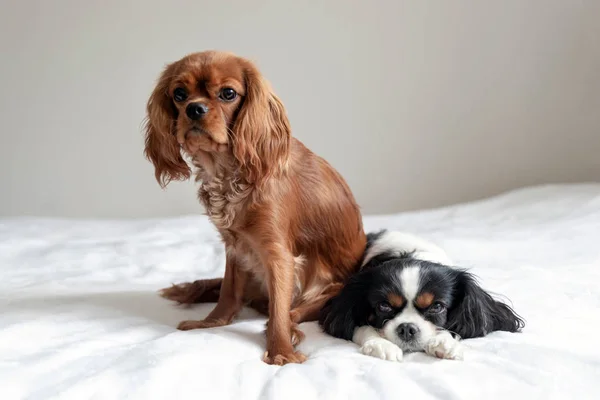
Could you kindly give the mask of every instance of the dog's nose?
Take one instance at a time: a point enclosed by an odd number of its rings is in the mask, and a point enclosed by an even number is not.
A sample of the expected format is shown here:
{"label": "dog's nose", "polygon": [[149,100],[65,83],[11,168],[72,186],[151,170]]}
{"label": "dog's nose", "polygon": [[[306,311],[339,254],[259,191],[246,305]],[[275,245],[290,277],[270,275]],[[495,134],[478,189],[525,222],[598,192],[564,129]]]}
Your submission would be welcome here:
{"label": "dog's nose", "polygon": [[419,333],[419,329],[415,324],[411,323],[401,323],[397,328],[397,333],[400,338],[405,341],[409,341],[415,338],[415,336]]}
{"label": "dog's nose", "polygon": [[208,109],[209,108],[205,105],[201,103],[190,103],[186,108],[186,114],[190,119],[195,121],[200,119],[203,115],[207,113]]}

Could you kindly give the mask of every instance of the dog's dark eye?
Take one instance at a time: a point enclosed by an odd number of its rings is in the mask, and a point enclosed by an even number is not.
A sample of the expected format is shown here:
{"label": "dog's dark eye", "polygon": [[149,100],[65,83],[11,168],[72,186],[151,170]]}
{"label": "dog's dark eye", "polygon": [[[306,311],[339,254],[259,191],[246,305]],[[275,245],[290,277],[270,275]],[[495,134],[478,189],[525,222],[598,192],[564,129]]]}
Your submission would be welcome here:
{"label": "dog's dark eye", "polygon": [[218,97],[225,101],[233,101],[237,96],[237,94],[234,89],[230,88],[223,88],[220,92]]}
{"label": "dog's dark eye", "polygon": [[388,313],[392,311],[392,308],[390,304],[386,302],[381,302],[377,304],[377,308],[380,312],[384,313]]}
{"label": "dog's dark eye", "polygon": [[187,99],[188,95],[186,90],[182,88],[178,87],[180,88],[176,88],[173,93],[173,97],[176,102],[181,102]]}
{"label": "dog's dark eye", "polygon": [[428,312],[435,314],[442,312],[445,308],[445,307],[442,303],[436,302],[430,306],[428,310]]}

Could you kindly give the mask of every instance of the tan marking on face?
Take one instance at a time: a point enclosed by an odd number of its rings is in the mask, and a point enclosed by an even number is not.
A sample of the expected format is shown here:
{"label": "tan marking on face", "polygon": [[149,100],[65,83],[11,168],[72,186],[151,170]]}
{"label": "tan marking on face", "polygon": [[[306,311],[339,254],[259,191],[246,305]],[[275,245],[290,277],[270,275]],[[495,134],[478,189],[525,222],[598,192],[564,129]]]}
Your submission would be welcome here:
{"label": "tan marking on face", "polygon": [[428,292],[423,292],[425,293],[422,293],[416,298],[415,303],[417,307],[423,309],[428,307],[432,304],[434,300],[434,296],[432,293]]}
{"label": "tan marking on face", "polygon": [[[243,64],[238,58],[230,54],[211,52],[203,52],[190,55],[176,63],[171,74],[167,77],[171,80],[166,94],[171,98],[172,107],[177,111],[173,119],[177,121],[172,125],[177,141],[187,154],[193,157],[197,151],[203,151],[213,153],[226,152],[231,145],[229,134],[236,113],[246,92],[245,78]],[[191,121],[186,114],[186,108],[191,103],[202,103],[209,109],[201,119]],[[219,97],[220,91],[225,87],[229,87],[235,90],[238,95],[233,101],[224,101]],[[183,101],[177,102],[173,101],[173,93],[177,87],[185,88],[188,97]],[[197,140],[194,136],[207,136],[207,140]]]}
{"label": "tan marking on face", "polygon": [[405,301],[404,297],[401,296],[396,294],[389,294],[388,297],[388,302],[394,307],[401,307],[404,305]]}

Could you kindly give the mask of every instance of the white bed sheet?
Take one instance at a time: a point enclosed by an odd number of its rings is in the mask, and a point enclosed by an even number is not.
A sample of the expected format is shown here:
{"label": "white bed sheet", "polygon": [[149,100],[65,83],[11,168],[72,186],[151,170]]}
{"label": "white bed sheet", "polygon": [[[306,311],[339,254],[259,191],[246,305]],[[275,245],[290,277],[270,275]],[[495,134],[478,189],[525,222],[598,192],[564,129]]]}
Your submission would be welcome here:
{"label": "white bed sheet", "polygon": [[215,231],[205,217],[127,221],[91,221],[20,218],[0,220],[0,399],[165,399],[169,398],[294,399],[412,399],[429,398],[456,399],[600,399],[600,184],[534,187],[483,201],[436,210],[364,218],[367,231],[383,228],[411,231],[439,243],[459,263],[479,275],[484,287],[509,297],[528,324],[522,334],[494,333],[484,338],[465,341],[465,361],[437,360],[421,354],[408,355],[403,363],[386,362],[359,354],[354,344],[328,337],[313,323],[301,324],[307,338],[299,347],[310,357],[303,365],[268,366],[260,361],[265,345],[263,331],[265,319],[248,309],[229,327],[183,332],[174,329],[179,320],[203,318],[212,305],[179,308],[157,296],[156,290],[171,283],[221,275],[225,256]]}

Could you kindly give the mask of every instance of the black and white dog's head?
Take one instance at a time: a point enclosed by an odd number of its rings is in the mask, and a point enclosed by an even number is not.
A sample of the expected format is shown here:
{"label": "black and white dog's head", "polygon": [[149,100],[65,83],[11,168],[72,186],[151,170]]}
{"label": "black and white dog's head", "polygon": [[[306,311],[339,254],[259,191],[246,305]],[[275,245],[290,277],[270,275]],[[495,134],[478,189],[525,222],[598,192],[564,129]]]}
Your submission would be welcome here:
{"label": "black and white dog's head", "polygon": [[430,340],[443,329],[464,338],[480,337],[497,330],[513,332],[520,330],[524,325],[523,320],[507,305],[494,299],[479,286],[474,276],[464,270],[451,267],[452,263],[443,250],[431,243],[409,234],[385,231],[368,235],[368,244],[361,270],[352,276],[340,293],[329,301],[321,312],[320,323],[326,332],[336,337],[351,340],[356,328],[367,325],[377,329],[381,336],[395,344],[404,351],[422,351]]}

